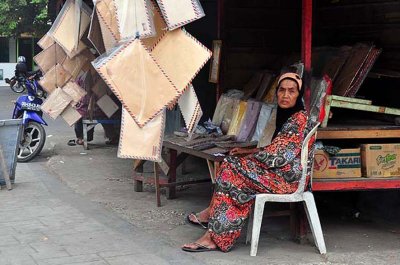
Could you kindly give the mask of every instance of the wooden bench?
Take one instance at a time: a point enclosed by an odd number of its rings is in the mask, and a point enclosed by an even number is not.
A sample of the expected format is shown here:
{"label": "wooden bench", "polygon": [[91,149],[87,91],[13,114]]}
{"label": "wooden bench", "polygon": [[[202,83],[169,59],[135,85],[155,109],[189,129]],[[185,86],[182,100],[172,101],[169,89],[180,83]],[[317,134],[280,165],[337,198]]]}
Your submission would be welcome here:
{"label": "wooden bench", "polygon": [[120,124],[121,121],[119,120],[102,119],[98,119],[94,120],[83,119],[82,121],[83,127],[83,145],[85,150],[88,150],[88,146],[87,135],[88,131],[92,129],[98,124],[114,124],[112,125]]}

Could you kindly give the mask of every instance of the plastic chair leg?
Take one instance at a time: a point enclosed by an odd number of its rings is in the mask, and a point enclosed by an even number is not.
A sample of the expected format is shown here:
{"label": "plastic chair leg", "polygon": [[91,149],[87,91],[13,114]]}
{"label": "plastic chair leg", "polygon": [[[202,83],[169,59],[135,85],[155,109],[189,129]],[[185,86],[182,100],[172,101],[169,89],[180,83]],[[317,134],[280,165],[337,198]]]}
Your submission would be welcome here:
{"label": "plastic chair leg", "polygon": [[252,232],[251,239],[251,248],[250,255],[252,256],[256,256],[257,254],[258,245],[262,220],[263,218],[264,206],[264,202],[259,201],[257,197],[254,206],[254,212]]}
{"label": "plastic chair leg", "polygon": [[253,206],[249,216],[248,221],[247,229],[246,240],[246,244],[248,244],[251,240],[252,236],[251,238],[253,224],[254,208]]}
{"label": "plastic chair leg", "polygon": [[305,208],[307,215],[308,220],[310,224],[315,243],[318,249],[321,254],[326,254],[326,248],[325,244],[322,230],[317,210],[313,194],[309,192],[307,192],[302,195],[304,196]]}

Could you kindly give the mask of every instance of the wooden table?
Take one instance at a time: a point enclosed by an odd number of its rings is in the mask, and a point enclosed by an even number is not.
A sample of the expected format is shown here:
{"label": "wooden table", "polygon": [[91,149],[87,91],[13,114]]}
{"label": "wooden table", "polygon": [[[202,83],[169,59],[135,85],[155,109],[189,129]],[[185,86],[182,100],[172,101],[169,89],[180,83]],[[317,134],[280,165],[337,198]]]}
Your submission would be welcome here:
{"label": "wooden table", "polygon": [[[167,198],[172,199],[176,197],[176,186],[200,183],[212,181],[213,183],[220,164],[223,160],[225,156],[216,156],[208,154],[202,151],[187,147],[165,140],[163,143],[163,147],[169,149],[170,157],[168,165],[164,160],[160,163],[154,163],[154,179],[150,181],[155,183],[156,192],[157,206],[161,207],[160,190],[161,187],[167,187]],[[190,181],[183,181],[177,182],[177,168],[189,155],[205,159],[207,163],[210,175],[210,178]],[[139,192],[143,190],[143,183],[148,180],[143,177],[140,173],[134,172],[134,189]],[[159,171],[163,171],[167,178],[160,178]]]}

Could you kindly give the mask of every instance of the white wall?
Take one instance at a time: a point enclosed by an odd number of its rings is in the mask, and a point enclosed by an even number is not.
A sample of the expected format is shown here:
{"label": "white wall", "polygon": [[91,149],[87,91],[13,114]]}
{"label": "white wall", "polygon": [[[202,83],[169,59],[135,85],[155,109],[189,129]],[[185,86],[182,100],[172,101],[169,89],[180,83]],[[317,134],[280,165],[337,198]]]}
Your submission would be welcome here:
{"label": "white wall", "polygon": [[15,38],[10,38],[9,41],[9,62],[14,63],[18,62],[17,61],[17,43]]}
{"label": "white wall", "polygon": [[0,80],[0,86],[6,86],[9,85],[5,83],[4,79],[6,78],[10,78],[14,76],[14,74],[16,63],[0,63],[0,72],[3,71],[3,80]]}

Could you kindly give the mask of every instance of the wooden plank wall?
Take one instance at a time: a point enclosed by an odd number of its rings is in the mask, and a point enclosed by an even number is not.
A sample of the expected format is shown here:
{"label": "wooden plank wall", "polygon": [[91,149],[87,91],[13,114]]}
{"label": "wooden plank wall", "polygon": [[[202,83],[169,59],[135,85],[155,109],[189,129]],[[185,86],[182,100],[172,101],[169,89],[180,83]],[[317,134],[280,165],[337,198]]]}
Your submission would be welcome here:
{"label": "wooden plank wall", "polygon": [[301,48],[301,1],[285,0],[225,0],[223,28],[222,33],[224,44],[223,67],[222,82],[223,90],[234,88],[242,89],[243,86],[257,70],[266,69],[279,70],[284,62],[282,61],[291,61],[284,58],[293,53],[299,53]]}
{"label": "wooden plank wall", "polygon": [[384,49],[375,67],[384,69],[400,71],[400,1],[395,0],[318,0],[315,3],[314,45],[322,46],[323,45],[329,45],[333,46],[337,45],[352,44],[362,41],[372,41],[379,47]]}

